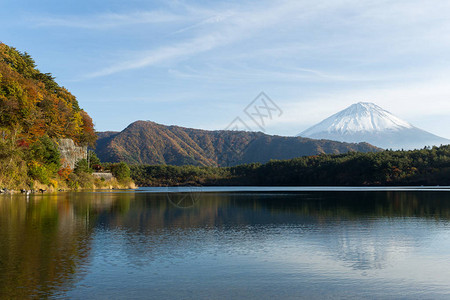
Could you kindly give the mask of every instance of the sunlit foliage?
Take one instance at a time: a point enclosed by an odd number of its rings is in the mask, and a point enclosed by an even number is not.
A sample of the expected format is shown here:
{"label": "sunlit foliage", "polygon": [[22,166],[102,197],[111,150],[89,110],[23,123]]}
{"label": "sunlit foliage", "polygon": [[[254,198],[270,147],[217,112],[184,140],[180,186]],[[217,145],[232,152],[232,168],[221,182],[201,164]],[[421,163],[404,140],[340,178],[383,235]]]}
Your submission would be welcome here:
{"label": "sunlit foliage", "polygon": [[48,73],[42,73],[36,68],[36,64],[29,54],[21,52],[0,42],[0,127],[10,128],[19,124],[22,128],[22,138],[28,143],[32,143],[47,134],[50,138],[70,138],[81,145],[94,145],[96,138],[92,120],[87,113],[80,109],[76,98],[63,87],[61,87],[54,81],[54,77]]}
{"label": "sunlit foliage", "polygon": [[87,113],[80,108],[76,98],[63,87],[59,86],[50,73],[42,73],[36,68],[36,64],[28,53],[23,53],[0,42],[0,187],[31,187],[35,181],[45,185],[57,186],[56,179],[58,174],[61,180],[68,180],[71,170],[62,169],[59,153],[55,143],[59,138],[69,138],[79,145],[95,146],[96,136],[92,120]]}

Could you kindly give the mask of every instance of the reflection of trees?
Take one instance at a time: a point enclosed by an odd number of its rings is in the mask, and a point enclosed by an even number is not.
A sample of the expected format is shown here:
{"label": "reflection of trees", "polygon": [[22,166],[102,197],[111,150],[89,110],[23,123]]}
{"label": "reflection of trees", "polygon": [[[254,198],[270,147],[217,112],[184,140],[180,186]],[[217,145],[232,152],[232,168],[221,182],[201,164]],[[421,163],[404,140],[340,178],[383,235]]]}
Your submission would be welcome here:
{"label": "reflection of trees", "polygon": [[64,292],[81,276],[89,258],[91,236],[95,226],[101,225],[103,215],[107,214],[126,213],[134,196],[132,193],[60,193],[56,194],[34,195],[29,197],[18,195],[0,197],[0,299],[3,295],[8,298],[39,298]]}
{"label": "reflection of trees", "polygon": [[448,200],[448,193],[444,192],[400,192],[381,192],[312,192],[299,195],[294,193],[285,195],[284,197],[262,196],[253,196],[256,206],[270,210],[273,214],[280,213],[293,213],[306,216],[315,217],[319,219],[337,217],[341,218],[358,219],[362,217],[373,217],[388,218],[405,217],[450,219],[450,203]]}
{"label": "reflection of trees", "polygon": [[[298,239],[314,238],[314,243],[325,253],[346,263],[350,268],[359,269],[384,268],[388,260],[389,246],[393,249],[404,247],[404,242],[396,234],[388,235],[384,233],[395,226],[397,218],[413,220],[419,218],[431,221],[435,219],[450,220],[450,202],[445,192],[304,192],[300,193],[201,193],[192,207],[182,208],[175,207],[165,194],[135,193],[74,193],[51,195],[32,195],[28,200],[22,195],[0,197],[0,297],[6,295],[20,298],[41,297],[60,294],[71,288],[88,266],[91,240],[95,229],[99,228],[113,231],[120,230],[126,243],[119,244],[128,255],[130,262],[136,265],[166,255],[183,258],[186,244],[193,251],[200,253],[208,245],[245,250],[264,245],[265,241],[272,238],[273,228],[277,228],[282,235],[285,225],[303,232],[312,229],[308,235],[297,234]],[[415,241],[425,234],[416,228],[405,237]],[[370,234],[354,233],[355,228],[367,229]],[[388,239],[380,242],[378,238]],[[237,243],[230,247],[230,242]]]}
{"label": "reflection of trees", "polygon": [[164,194],[138,193],[127,199],[131,194],[94,194],[96,198],[82,204],[77,204],[78,211],[87,210],[96,216],[96,222],[106,227],[123,227],[132,232],[138,232],[151,234],[156,231],[169,228],[186,229],[201,227],[205,228],[239,226],[271,223],[320,223],[328,220],[343,219],[348,220],[407,217],[438,219],[450,219],[450,203],[447,199],[447,193],[431,192],[311,192],[302,194],[294,193],[276,194],[266,193],[259,194],[255,193],[242,194],[226,193],[204,193],[196,195],[196,201],[193,206],[186,209],[181,209],[173,205]]}
{"label": "reflection of trees", "polygon": [[[184,209],[174,206],[173,201],[187,197],[183,195],[174,195],[174,200],[168,201],[166,194],[148,193],[106,193],[75,193],[65,196],[65,204],[60,200],[64,193],[58,196],[58,208],[68,204],[67,210],[71,210],[76,218],[85,218],[89,215],[93,226],[100,224],[107,226],[125,226],[134,231],[152,231],[158,228],[174,227],[225,226],[239,224],[291,222],[297,222],[301,220],[319,220],[336,217],[350,219],[358,219],[362,217],[412,217],[450,219],[450,203],[447,199],[447,193],[437,192],[314,192],[292,193],[197,193],[193,205]],[[47,195],[46,198],[56,197]]]}
{"label": "reflection of trees", "polygon": [[79,268],[86,263],[89,250],[89,239],[90,231],[83,219],[75,219],[73,207],[67,196],[61,195],[57,197],[50,195],[31,197],[27,200],[24,195],[16,195],[12,197],[0,198],[0,284],[0,295],[17,298],[46,297],[57,289],[63,288],[70,284]]}
{"label": "reflection of trees", "polygon": [[[260,245],[271,236],[265,229],[288,224],[304,231],[314,230],[314,235],[324,251],[344,262],[351,268],[365,270],[363,269],[385,268],[390,250],[405,247],[404,239],[419,240],[426,232],[420,232],[417,228],[411,232],[415,237],[407,236],[399,237],[398,233],[386,234],[392,227],[399,224],[394,219],[403,218],[450,219],[450,204],[447,200],[446,193],[426,192],[339,192],[312,192],[314,193],[257,194],[210,193],[200,194],[194,206],[187,209],[178,209],[162,194],[136,194],[126,213],[117,212],[106,214],[102,220],[102,225],[111,228],[127,228],[125,249],[133,263],[141,265],[140,259],[151,261],[161,255],[172,255],[176,257],[183,257],[182,249],[187,243],[191,251],[199,251],[207,245],[227,246],[221,239],[231,236],[243,244],[250,242]],[[367,235],[356,230],[367,229]]]}

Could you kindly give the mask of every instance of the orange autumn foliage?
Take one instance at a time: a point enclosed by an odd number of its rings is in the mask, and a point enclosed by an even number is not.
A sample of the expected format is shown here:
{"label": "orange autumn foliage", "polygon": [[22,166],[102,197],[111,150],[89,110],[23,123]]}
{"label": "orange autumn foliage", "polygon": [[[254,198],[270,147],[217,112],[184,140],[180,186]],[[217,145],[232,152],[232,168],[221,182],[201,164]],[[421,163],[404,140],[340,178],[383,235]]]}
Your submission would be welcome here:
{"label": "orange autumn foliage", "polygon": [[0,42],[0,128],[11,128],[18,125],[22,128],[21,139],[27,144],[32,144],[46,134],[51,138],[70,138],[80,145],[95,145],[96,136],[92,120],[86,112],[80,109],[76,97],[55,82],[51,74],[47,73],[41,73],[36,67],[34,60],[26,53],[22,53]]}
{"label": "orange autumn foliage", "polygon": [[70,174],[71,174],[73,170],[68,166],[64,167],[63,167],[58,171],[58,175],[59,175],[61,179],[66,180],[68,179]]}

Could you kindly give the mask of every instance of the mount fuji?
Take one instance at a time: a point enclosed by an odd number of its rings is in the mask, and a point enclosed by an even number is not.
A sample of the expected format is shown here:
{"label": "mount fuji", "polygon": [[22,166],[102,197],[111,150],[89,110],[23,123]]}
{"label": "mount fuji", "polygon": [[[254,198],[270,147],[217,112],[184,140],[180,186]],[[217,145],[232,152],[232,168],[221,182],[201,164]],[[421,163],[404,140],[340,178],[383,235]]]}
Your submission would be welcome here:
{"label": "mount fuji", "polygon": [[359,102],[331,116],[297,135],[299,136],[317,139],[326,139],[344,142],[366,142],[379,147],[387,149],[420,149],[426,146],[430,146],[446,144],[450,144],[450,140],[438,136],[418,128],[403,120],[397,117],[373,103]]}

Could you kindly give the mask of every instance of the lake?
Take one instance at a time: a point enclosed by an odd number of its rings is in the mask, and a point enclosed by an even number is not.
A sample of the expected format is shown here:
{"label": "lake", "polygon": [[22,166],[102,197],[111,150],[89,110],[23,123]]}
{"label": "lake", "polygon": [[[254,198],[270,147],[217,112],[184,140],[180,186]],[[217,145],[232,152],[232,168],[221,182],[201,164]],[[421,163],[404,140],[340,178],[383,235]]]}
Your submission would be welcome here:
{"label": "lake", "polygon": [[262,187],[232,188],[208,188],[143,188],[135,191],[73,192],[37,195],[0,195],[0,298],[145,299],[259,299],[372,298],[385,299],[450,298],[450,188],[266,188]]}

